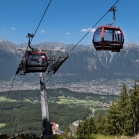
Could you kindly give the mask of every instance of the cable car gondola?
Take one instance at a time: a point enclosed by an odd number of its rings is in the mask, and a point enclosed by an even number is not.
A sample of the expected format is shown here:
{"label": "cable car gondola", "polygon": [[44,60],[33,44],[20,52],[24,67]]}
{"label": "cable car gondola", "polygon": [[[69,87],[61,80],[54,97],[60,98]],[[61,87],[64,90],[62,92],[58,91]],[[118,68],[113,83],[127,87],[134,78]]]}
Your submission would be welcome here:
{"label": "cable car gondola", "polygon": [[120,52],[120,49],[123,49],[124,39],[124,35],[122,31],[119,27],[113,26],[112,25],[115,21],[116,17],[115,19],[115,11],[116,11],[115,7],[110,7],[112,8],[108,11],[113,11],[114,17],[113,16],[114,20],[113,23],[107,24],[106,26],[102,26],[98,27],[94,33],[93,37],[92,42],[96,50],[106,50],[114,52]]}
{"label": "cable car gondola", "polygon": [[111,50],[113,52],[117,52],[121,50],[119,49],[123,49],[124,40],[124,36],[122,30],[120,28],[112,26],[101,26],[99,27],[98,27],[94,33],[94,35],[92,41],[96,50],[109,50],[109,51]]}
{"label": "cable car gondola", "polygon": [[22,59],[16,72],[17,75],[20,72],[18,71],[23,71],[24,75],[25,73],[40,72],[45,72],[47,70],[48,64],[48,58],[45,52],[44,51],[40,51],[36,49],[31,47],[30,45],[31,41],[30,38],[32,38],[35,36],[32,34],[28,34],[27,38],[28,37],[29,38],[28,45],[28,47],[32,50],[26,50]]}
{"label": "cable car gondola", "polygon": [[22,63],[22,71],[23,69],[24,73],[37,72],[45,72],[47,70],[48,64],[48,58],[45,53],[46,52],[40,51],[26,51],[25,55],[23,56]]}

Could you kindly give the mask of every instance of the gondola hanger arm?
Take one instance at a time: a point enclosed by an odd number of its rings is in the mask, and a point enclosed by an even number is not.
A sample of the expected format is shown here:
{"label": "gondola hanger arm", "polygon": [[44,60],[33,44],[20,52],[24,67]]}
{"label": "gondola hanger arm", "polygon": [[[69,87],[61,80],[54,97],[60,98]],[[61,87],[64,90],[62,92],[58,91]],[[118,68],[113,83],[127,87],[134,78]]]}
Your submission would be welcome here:
{"label": "gondola hanger arm", "polygon": [[33,39],[34,35],[29,33],[28,32],[28,36],[25,36],[29,38],[28,43],[28,47],[33,50],[33,49],[35,49],[30,46],[31,42],[31,39]]}
{"label": "gondola hanger arm", "polygon": [[117,10],[115,6],[112,6],[109,10],[109,12],[113,12],[113,22],[111,23],[106,24],[109,26],[112,26],[112,23],[113,25],[116,20],[116,14],[115,13]]}

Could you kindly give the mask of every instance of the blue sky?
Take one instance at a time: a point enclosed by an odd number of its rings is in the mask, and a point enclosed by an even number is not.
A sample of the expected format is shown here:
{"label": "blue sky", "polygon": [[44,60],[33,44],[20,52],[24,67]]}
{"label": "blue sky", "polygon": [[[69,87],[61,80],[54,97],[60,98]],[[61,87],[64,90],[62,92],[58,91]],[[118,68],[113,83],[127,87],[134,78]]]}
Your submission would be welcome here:
{"label": "blue sky", "polygon": [[[32,42],[34,44],[44,42],[59,42],[67,44],[71,44],[71,43],[75,44],[86,34],[86,30],[94,25],[107,11],[117,0],[52,0],[51,4],[37,32]],[[24,43],[28,41],[26,37],[27,33],[34,33],[39,22],[49,1],[50,0],[0,0],[0,6],[1,4],[0,13],[0,38],[5,38],[10,41],[16,44]],[[133,42],[139,44],[139,15],[138,17],[139,11],[139,0],[120,0],[116,5],[117,10],[116,15],[116,19],[115,26],[120,26],[124,33],[125,37],[125,42]],[[112,15],[110,11],[101,21],[95,28],[100,25],[104,25],[107,23],[112,21]],[[92,40],[93,32],[90,32],[81,42],[81,44],[91,44]]]}

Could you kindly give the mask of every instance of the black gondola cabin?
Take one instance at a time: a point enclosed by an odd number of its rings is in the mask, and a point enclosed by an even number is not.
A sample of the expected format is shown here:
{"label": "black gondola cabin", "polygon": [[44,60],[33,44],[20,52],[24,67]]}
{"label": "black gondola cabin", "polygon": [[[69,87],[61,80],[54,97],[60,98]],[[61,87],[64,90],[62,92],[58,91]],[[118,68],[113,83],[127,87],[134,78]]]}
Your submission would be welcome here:
{"label": "black gondola cabin", "polygon": [[124,39],[124,35],[121,29],[117,27],[113,26],[102,26],[98,27],[94,33],[93,37],[92,42],[96,50],[106,50],[114,52],[120,52],[120,49],[123,49]]}
{"label": "black gondola cabin", "polygon": [[46,54],[44,53],[46,52],[40,51],[26,51],[25,55],[24,55],[23,59],[22,63],[23,61],[23,69],[24,73],[37,72],[45,72],[47,70],[48,64],[48,58]]}

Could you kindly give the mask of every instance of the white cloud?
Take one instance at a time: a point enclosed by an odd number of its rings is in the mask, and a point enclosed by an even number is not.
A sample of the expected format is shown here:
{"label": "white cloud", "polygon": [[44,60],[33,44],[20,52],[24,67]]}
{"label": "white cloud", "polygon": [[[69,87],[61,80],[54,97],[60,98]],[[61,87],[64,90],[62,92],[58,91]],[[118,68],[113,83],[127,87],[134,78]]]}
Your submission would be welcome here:
{"label": "white cloud", "polygon": [[11,27],[12,30],[15,30],[17,28]]}
{"label": "white cloud", "polygon": [[[82,32],[88,32],[89,30],[90,32],[95,32],[96,29],[94,28],[93,29],[92,28],[88,28],[86,29],[85,28],[80,30]],[[92,29],[92,30],[91,29]],[[90,30],[91,30],[91,31]]]}
{"label": "white cloud", "polygon": [[46,33],[46,31],[42,29],[39,31],[42,33]]}
{"label": "white cloud", "polygon": [[67,32],[66,31],[66,35],[69,35],[71,33]]}
{"label": "white cloud", "polygon": [[[88,29],[92,31],[90,32],[95,32],[97,30],[94,28],[88,28]],[[92,29],[93,30],[91,30],[91,29]]]}
{"label": "white cloud", "polygon": [[89,30],[85,29],[81,29],[81,32],[87,32]]}

